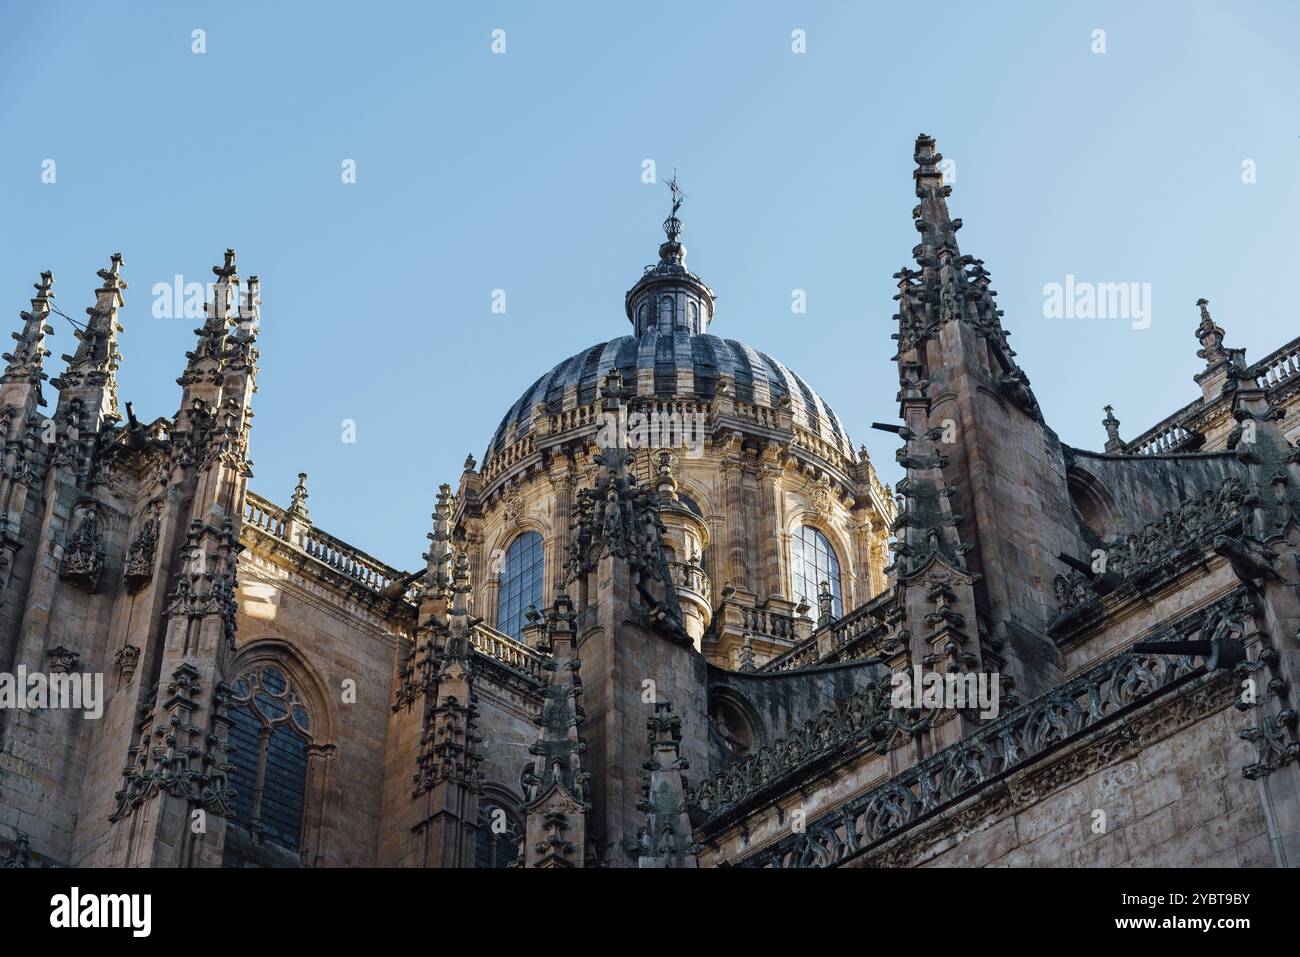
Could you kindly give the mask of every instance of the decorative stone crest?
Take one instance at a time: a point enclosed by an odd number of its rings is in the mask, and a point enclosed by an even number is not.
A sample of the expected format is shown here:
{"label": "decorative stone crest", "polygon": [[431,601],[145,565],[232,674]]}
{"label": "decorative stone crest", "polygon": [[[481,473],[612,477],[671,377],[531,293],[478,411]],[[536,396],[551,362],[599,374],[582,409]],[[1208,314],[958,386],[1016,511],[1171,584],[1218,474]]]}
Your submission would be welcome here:
{"label": "decorative stone crest", "polygon": [[518,528],[523,521],[525,513],[525,506],[523,496],[517,488],[513,488],[505,497],[502,504],[504,521],[509,528]]}
{"label": "decorative stone crest", "polygon": [[808,496],[810,510],[816,515],[824,519],[831,518],[835,498],[831,490],[829,479],[824,475],[817,479],[809,491]]}

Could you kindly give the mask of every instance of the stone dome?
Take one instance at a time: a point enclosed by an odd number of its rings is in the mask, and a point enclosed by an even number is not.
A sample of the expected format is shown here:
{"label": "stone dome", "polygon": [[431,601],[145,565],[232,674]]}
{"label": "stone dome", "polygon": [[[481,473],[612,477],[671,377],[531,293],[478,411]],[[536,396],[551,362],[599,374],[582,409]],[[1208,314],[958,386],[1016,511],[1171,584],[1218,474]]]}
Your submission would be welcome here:
{"label": "stone dome", "polygon": [[682,329],[667,331],[651,326],[639,336],[625,336],[595,345],[561,362],[537,380],[510,408],[493,436],[487,452],[488,459],[529,433],[533,409],[539,402],[545,402],[551,414],[596,401],[602,379],[612,369],[617,367],[628,389],[640,397],[712,400],[720,376],[734,377],[736,401],[776,409],[789,396],[789,411],[795,424],[830,444],[851,460],[854,456],[848,434],[839,418],[807,382],[771,356],[741,342],[708,334],[694,334]]}
{"label": "stone dome", "polygon": [[640,398],[713,400],[720,377],[734,378],[734,398],[737,402],[789,412],[793,424],[831,445],[852,462],[854,454],[844,425],[819,395],[802,379],[772,357],[738,341],[706,334],[714,312],[714,293],[687,265],[682,223],[677,214],[683,200],[675,179],[670,184],[674,201],[671,215],[662,223],[667,240],[659,246],[659,263],[649,266],[625,296],[625,310],[635,334],[599,343],[561,362],[536,381],[508,411],[490,442],[485,460],[489,460],[529,433],[536,404],[545,403],[551,415],[595,402],[602,379],[617,367],[628,392]]}

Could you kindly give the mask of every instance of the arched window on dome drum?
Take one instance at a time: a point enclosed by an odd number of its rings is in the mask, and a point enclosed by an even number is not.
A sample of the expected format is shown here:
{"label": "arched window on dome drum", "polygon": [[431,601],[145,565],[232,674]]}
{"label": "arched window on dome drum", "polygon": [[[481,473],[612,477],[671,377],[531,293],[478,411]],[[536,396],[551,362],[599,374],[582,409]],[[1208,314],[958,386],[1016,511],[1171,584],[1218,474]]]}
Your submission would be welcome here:
{"label": "arched window on dome drum", "polygon": [[[681,559],[685,561],[693,560],[702,565],[704,561],[704,551],[694,533],[688,531],[685,537],[686,553]],[[678,501],[697,517],[704,519],[702,511],[696,501],[689,496],[678,491]]]}
{"label": "arched window on dome drum", "polygon": [[283,671],[272,664],[262,664],[242,675],[232,687],[228,741],[231,747],[229,784],[236,792],[231,802],[233,819],[260,835],[260,839],[294,851],[299,851],[305,798],[311,719]]}
{"label": "arched window on dome drum", "polygon": [[658,326],[661,331],[672,331],[676,323],[676,303],[670,296],[662,296],[659,301],[659,305]]}
{"label": "arched window on dome drum", "polygon": [[528,531],[515,538],[507,549],[499,577],[497,620],[498,630],[513,638],[520,639],[526,621],[525,615],[531,604],[540,611],[543,600],[544,560],[543,538],[538,532]]}
{"label": "arched window on dome drum", "polygon": [[487,869],[511,867],[517,858],[522,830],[515,815],[495,801],[480,801],[479,826],[477,838],[475,867]]}
{"label": "arched window on dome drum", "polygon": [[795,600],[802,599],[812,606],[814,619],[816,614],[820,582],[828,582],[832,597],[832,611],[835,617],[842,617],[843,611],[841,592],[840,564],[833,547],[825,535],[815,528],[806,525],[801,527],[794,537],[791,549],[791,565]]}

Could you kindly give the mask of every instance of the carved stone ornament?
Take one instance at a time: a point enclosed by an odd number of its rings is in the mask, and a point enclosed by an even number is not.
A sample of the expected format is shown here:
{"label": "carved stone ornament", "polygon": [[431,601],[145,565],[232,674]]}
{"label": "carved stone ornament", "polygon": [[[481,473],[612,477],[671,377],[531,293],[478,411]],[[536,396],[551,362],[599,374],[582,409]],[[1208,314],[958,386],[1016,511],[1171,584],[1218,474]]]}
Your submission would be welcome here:
{"label": "carved stone ornament", "polygon": [[831,491],[829,480],[824,476],[817,480],[809,493],[809,506],[812,512],[821,517],[826,518],[830,516],[832,512],[834,497]]}
{"label": "carved stone ornament", "polygon": [[141,649],[135,645],[127,644],[116,652],[114,658],[124,682],[130,683],[137,667],[141,653]]}
{"label": "carved stone ornament", "polygon": [[518,527],[523,520],[525,512],[524,498],[518,490],[514,488],[506,497],[503,502],[503,514],[505,522],[511,528]]}
{"label": "carved stone ornament", "polygon": [[129,592],[136,592],[151,580],[154,572],[158,532],[158,521],[152,514],[141,527],[135,538],[128,547],[124,565],[123,582]]}
{"label": "carved stone ornament", "polygon": [[49,650],[47,654],[50,664],[50,672],[64,674],[70,673],[76,666],[79,660],[79,653],[61,646]]}
{"label": "carved stone ornament", "polygon": [[74,534],[65,547],[59,575],[65,580],[85,587],[93,593],[97,590],[104,563],[105,550],[100,531],[98,513],[92,508],[86,508],[82,513]]}

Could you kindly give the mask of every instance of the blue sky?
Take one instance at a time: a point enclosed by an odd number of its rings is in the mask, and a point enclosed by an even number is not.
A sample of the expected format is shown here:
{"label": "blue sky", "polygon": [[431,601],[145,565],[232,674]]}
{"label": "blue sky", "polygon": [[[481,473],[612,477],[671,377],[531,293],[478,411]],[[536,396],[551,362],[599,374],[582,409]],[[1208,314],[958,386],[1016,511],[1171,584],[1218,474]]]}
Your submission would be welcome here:
{"label": "blue sky", "polygon": [[[924,130],[957,165],[952,212],[963,219],[962,249],[986,261],[1016,349],[1050,423],[1068,444],[1100,448],[1102,405],[1112,402],[1129,438],[1195,396],[1197,297],[1206,296],[1230,343],[1257,359],[1296,335],[1293,226],[1300,217],[1299,6],[1292,4],[977,4],[775,3],[228,3],[5,3],[0,24],[0,303],[15,330],[39,271],[54,269],[59,307],[79,319],[111,251],[122,250],[128,283],[120,390],[145,420],[174,413],[195,320],[153,318],[151,288],[176,276],[205,283],[228,245],[263,283],[262,361],[252,448],[255,490],[286,505],[298,470],[310,472],[311,512],[318,525],[401,568],[417,567],[438,483],[456,482],[467,450],[480,457],[502,414],[545,369],[587,346],[627,332],[621,297],[655,255],[668,191],[640,180],[645,158],[681,176],[690,264],[719,294],[713,332],[770,352],[815,385],[891,482],[897,440],[868,426],[896,416],[891,274],[911,259],[912,141]],[[1151,322],[1043,318],[1043,287],[1070,274],[1083,281],[1151,283]],[[76,344],[59,320],[52,363]],[[806,289],[808,314],[791,315],[791,290]],[[793,29],[806,30],[807,53],[791,52]],[[490,311],[496,288],[507,291],[506,315]],[[342,442],[342,420],[356,421],[357,443]],[[345,159],[356,161],[357,183],[340,182]],[[506,53],[490,52],[494,29],[505,30]],[[41,183],[43,160],[55,159],[56,182]],[[193,30],[206,31],[206,53],[192,53]],[[1256,183],[1242,183],[1242,161],[1255,161]],[[1095,29],[1105,30],[1106,53],[1091,53]]]}

